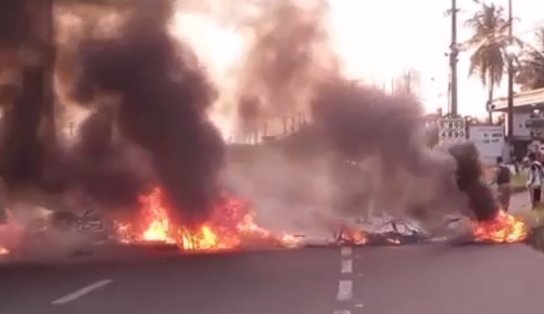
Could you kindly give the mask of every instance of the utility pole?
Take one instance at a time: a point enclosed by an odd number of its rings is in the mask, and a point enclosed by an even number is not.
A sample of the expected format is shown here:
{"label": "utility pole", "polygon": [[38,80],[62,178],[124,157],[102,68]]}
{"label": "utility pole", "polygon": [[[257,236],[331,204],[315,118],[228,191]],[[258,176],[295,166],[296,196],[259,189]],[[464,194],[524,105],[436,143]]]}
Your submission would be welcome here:
{"label": "utility pole", "polygon": [[[513,134],[513,126],[514,122],[513,118],[514,100],[514,93],[513,89],[514,85],[514,74],[513,55],[508,55],[508,90],[507,113],[508,118],[507,125],[508,123],[507,132],[507,137],[510,144],[512,146]],[[512,0],[509,0],[508,6],[509,22],[509,44],[511,47],[514,43],[513,36],[513,19]]]}
{"label": "utility pole", "polygon": [[455,117],[458,115],[457,100],[457,59],[458,55],[457,36],[457,11],[456,0],[452,0],[451,17],[451,33],[450,56],[451,78],[451,115]]}
{"label": "utility pole", "polygon": [[411,71],[408,71],[405,76],[405,82],[406,86],[405,86],[407,95],[412,93],[412,75]]}

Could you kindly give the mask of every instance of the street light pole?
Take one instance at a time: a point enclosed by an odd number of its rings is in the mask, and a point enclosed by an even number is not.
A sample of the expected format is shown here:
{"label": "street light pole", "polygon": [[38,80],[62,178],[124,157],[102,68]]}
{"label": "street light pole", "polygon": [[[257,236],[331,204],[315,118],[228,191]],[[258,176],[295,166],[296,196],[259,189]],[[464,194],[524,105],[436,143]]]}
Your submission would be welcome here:
{"label": "street light pole", "polygon": [[[508,124],[507,133],[508,141],[510,145],[512,145],[513,137],[513,125],[514,121],[513,117],[514,99],[514,89],[513,91],[514,83],[514,69],[513,60],[514,56],[510,54],[508,56],[508,88],[507,111],[507,115],[508,119],[507,124]],[[511,47],[514,43],[513,36],[513,25],[512,0],[509,0],[508,6],[509,22],[509,44]]]}

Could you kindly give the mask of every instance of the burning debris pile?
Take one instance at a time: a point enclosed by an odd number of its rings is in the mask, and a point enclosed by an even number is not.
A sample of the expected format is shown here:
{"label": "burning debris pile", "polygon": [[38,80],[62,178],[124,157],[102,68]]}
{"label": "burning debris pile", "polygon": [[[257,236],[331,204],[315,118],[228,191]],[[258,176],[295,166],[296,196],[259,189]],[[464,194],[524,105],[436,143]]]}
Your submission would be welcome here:
{"label": "burning debris pile", "polygon": [[[222,82],[211,82],[205,60],[201,60],[190,43],[174,38],[171,31],[172,19],[178,8],[171,0],[136,0],[127,5],[104,5],[112,17],[99,32],[93,29],[93,21],[85,25],[58,56],[56,71],[64,100],[89,114],[76,131],[73,144],[45,142],[39,133],[45,116],[50,118],[51,110],[40,105],[41,94],[27,85],[42,84],[39,69],[23,69],[23,90],[21,98],[4,115],[5,128],[2,143],[2,174],[11,190],[17,190],[23,184],[61,195],[83,194],[93,208],[132,213],[114,221],[115,240],[125,244],[161,243],[175,245],[185,251],[212,251],[236,249],[256,245],[293,247],[301,242],[291,233],[273,232],[257,224],[256,214],[246,201],[221,192],[227,188],[253,201],[262,214],[263,200],[272,200],[275,220],[287,220],[300,208],[313,208],[300,213],[311,224],[325,224],[336,218],[356,217],[372,209],[400,217],[433,221],[466,207],[464,214],[474,218],[473,230],[476,241],[514,242],[523,240],[527,235],[524,223],[499,210],[488,188],[480,180],[481,170],[475,148],[463,144],[445,152],[429,152],[420,133],[422,110],[416,96],[407,94],[389,94],[350,80],[343,73],[327,35],[325,2],[317,0],[307,7],[291,1],[257,2],[240,0],[240,5],[255,5],[245,12],[260,12],[249,27],[252,34],[240,72],[231,105],[238,116],[234,119],[243,132],[255,132],[272,119],[285,119],[295,116],[311,122],[303,144],[319,146],[314,153],[295,158],[282,151],[278,162],[264,172],[266,155],[246,163],[244,172],[233,175],[237,180],[246,175],[245,188],[222,170],[229,165],[225,142],[209,117],[224,92]],[[344,228],[335,235],[335,241],[359,245],[380,244],[396,245],[421,241],[426,237],[423,231],[399,232],[395,227],[393,231],[375,232],[361,228]],[[352,166],[360,164],[371,168],[362,180]],[[0,242],[0,255],[9,254],[9,249]],[[9,34],[10,42],[19,44],[15,34]],[[7,13],[6,21],[20,21]],[[18,5],[12,15],[22,14]],[[248,167],[260,168],[255,171],[247,171]],[[314,160],[318,166],[307,167]],[[295,162],[302,167],[288,167]]]}
{"label": "burning debris pile", "polygon": [[334,234],[334,242],[340,244],[362,245],[371,246],[391,246],[421,243],[426,242],[430,238],[425,234],[426,233],[413,223],[397,220],[399,219],[391,219],[388,221],[381,224],[379,230],[375,228],[350,228],[344,227],[338,232]]}
{"label": "burning debris pile", "polygon": [[495,217],[487,221],[480,221],[473,222],[473,230],[475,241],[486,243],[516,243],[525,240],[528,236],[528,228],[525,222],[501,210],[497,214]]}
{"label": "burning debris pile", "polygon": [[[151,178],[144,178],[138,189],[127,190],[134,202],[142,191],[148,190],[157,181],[171,210],[169,214],[190,224],[197,224],[207,219],[214,204],[219,197],[218,175],[223,164],[224,144],[219,134],[207,116],[207,110],[213,101],[215,93],[198,60],[189,47],[175,41],[168,32],[168,23],[172,9],[170,1],[138,1],[131,8],[131,15],[119,31],[119,35],[112,38],[89,39],[80,43],[78,59],[80,67],[74,90],[75,98],[92,109],[104,105],[104,94],[115,95],[119,101],[113,105],[115,114],[112,122],[122,138],[146,152],[148,162],[151,166]],[[95,186],[101,184],[108,185],[107,176],[101,176],[92,182]],[[82,186],[91,194],[95,190]],[[133,174],[138,169],[132,169]]]}
{"label": "burning debris pile", "polygon": [[7,229],[5,226],[0,226],[0,258],[1,260],[2,256],[6,256],[10,254],[10,249],[8,248],[8,244],[3,242],[2,240],[8,238]]}
{"label": "burning debris pile", "polygon": [[298,242],[297,238],[287,233],[275,234],[255,224],[255,214],[244,201],[230,197],[225,195],[214,207],[208,220],[196,226],[176,222],[171,219],[171,214],[165,203],[164,195],[161,189],[155,188],[150,194],[141,197],[141,210],[138,214],[137,224],[121,222],[116,222],[116,232],[119,241],[126,244],[143,243],[155,243],[176,244],[184,251],[215,251],[236,249],[253,245],[266,246],[292,247],[297,246]]}
{"label": "burning debris pile", "polygon": [[472,143],[465,143],[452,146],[449,150],[450,154],[457,160],[457,184],[460,190],[465,193],[471,213],[474,218],[472,225],[474,240],[478,242],[493,243],[509,243],[520,242],[526,239],[528,235],[528,228],[525,222],[501,210],[491,190],[486,183],[482,181],[483,172],[477,149]]}
{"label": "burning debris pile", "polygon": [[[313,153],[302,157],[282,152],[286,156],[282,163],[289,164],[302,160],[299,165],[308,168],[308,173],[272,162],[267,166],[277,171],[255,171],[268,174],[265,191],[259,191],[259,185],[247,188],[245,195],[253,195],[252,199],[284,199],[293,198],[302,203],[301,207],[328,208],[332,217],[350,217],[374,210],[409,219],[420,219],[430,225],[439,225],[444,228],[444,217],[449,214],[461,214],[473,218],[477,225],[499,220],[499,209],[490,190],[481,179],[482,174],[477,148],[468,144],[458,145],[446,151],[431,151],[426,147],[422,130],[422,107],[415,95],[403,92],[389,94],[363,84],[349,80],[342,72],[326,35],[322,31],[327,10],[318,4],[312,10],[290,3],[277,1],[273,10],[264,11],[265,36],[258,38],[249,51],[252,64],[244,69],[252,81],[243,85],[248,91],[262,90],[248,99],[244,90],[240,96],[239,119],[247,125],[254,125],[266,119],[271,112],[280,117],[292,115],[292,109],[304,111],[311,116],[312,125],[304,130],[305,134],[298,144],[304,146],[314,145]],[[337,235],[338,241],[360,244],[380,242],[382,238],[401,243],[423,240],[426,232],[416,232],[405,237],[396,232],[382,233],[348,228]],[[328,180],[327,193],[314,192],[313,199],[302,200],[307,191],[300,191],[295,185],[287,194],[284,187],[286,174],[296,180],[303,182]],[[351,167],[348,176],[339,175],[341,166],[336,160],[343,160],[352,165],[365,164],[373,170],[363,179],[355,175],[355,167]],[[306,166],[312,162],[318,154],[326,167],[322,169]],[[270,183],[275,175],[283,177],[277,187]],[[285,30],[284,25],[293,25],[296,31]],[[345,190],[359,190],[359,193],[346,193]],[[259,163],[270,157],[259,156]],[[310,216],[317,214],[301,208]],[[475,238],[479,239],[482,235],[474,231]],[[521,234],[516,241],[521,241],[525,238]],[[269,69],[262,72],[254,69]],[[249,182],[255,183],[256,177]]]}

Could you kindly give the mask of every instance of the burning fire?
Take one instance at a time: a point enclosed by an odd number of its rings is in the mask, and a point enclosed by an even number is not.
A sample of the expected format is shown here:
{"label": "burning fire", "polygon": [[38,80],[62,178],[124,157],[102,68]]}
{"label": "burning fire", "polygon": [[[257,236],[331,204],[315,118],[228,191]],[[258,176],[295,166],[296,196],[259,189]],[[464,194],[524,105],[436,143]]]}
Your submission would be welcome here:
{"label": "burning fire", "polygon": [[1,241],[0,242],[0,258],[4,256],[6,256],[10,254],[10,250],[8,248],[8,243],[6,242],[8,234],[8,230],[6,226],[4,225],[0,225],[0,240],[3,240]]}
{"label": "burning fire", "polygon": [[497,215],[495,219],[491,221],[477,222],[473,222],[473,232],[475,240],[478,242],[507,243],[513,243],[522,241],[526,239],[528,235],[527,227],[524,221],[509,214],[501,210]]}
{"label": "burning fire", "polygon": [[142,235],[142,239],[145,241],[175,243],[175,239],[171,236],[170,232],[171,230],[170,221],[167,213],[165,207],[163,207],[161,202],[162,194],[159,189],[155,189],[150,195],[140,196],[140,203],[145,207],[144,215],[144,219],[147,226]]}
{"label": "burning fire", "polygon": [[368,239],[365,233],[366,232],[360,231],[362,230],[348,229],[344,228],[344,229],[340,231],[339,239],[338,240],[351,243],[355,245],[364,245],[368,243]]}
{"label": "burning fire", "polygon": [[216,205],[209,220],[199,226],[192,228],[182,225],[177,225],[170,219],[168,209],[164,204],[163,191],[159,188],[155,188],[151,193],[140,198],[141,208],[141,220],[140,224],[122,223],[117,223],[116,230],[119,241],[126,244],[156,242],[170,244],[177,244],[182,250],[193,251],[211,251],[235,249],[248,242],[266,242],[288,247],[292,247],[298,245],[298,240],[295,236],[288,234],[275,234],[255,224],[255,215],[243,201],[233,198],[228,198]]}

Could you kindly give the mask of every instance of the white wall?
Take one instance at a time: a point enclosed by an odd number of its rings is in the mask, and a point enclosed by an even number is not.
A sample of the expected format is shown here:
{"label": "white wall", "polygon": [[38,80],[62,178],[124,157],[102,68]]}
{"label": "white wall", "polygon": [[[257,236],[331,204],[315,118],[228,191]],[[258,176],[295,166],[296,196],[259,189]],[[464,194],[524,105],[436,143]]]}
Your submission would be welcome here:
{"label": "white wall", "polygon": [[[526,121],[529,120],[531,112],[514,112],[513,121],[514,119],[513,130],[513,136],[518,137],[530,137],[530,129],[525,126]],[[506,129],[507,131],[508,127],[508,119],[506,119],[506,124],[505,122]]]}
{"label": "white wall", "polygon": [[475,144],[479,151],[480,155],[482,159],[488,162],[494,162],[497,157],[502,156],[505,144],[504,135],[504,130],[502,126],[489,126],[486,125],[482,126],[469,126],[468,135],[469,133],[469,140]]}

